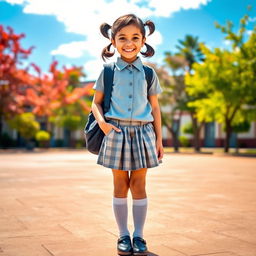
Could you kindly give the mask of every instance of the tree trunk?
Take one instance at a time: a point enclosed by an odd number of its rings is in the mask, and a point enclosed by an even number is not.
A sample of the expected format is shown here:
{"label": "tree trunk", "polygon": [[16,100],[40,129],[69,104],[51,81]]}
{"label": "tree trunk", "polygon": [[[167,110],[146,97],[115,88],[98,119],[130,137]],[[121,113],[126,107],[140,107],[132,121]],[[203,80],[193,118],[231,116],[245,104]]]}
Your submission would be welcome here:
{"label": "tree trunk", "polygon": [[197,118],[194,118],[193,115],[195,113],[191,113],[192,124],[193,128],[193,144],[195,152],[200,152],[200,130],[202,130],[198,127],[198,123]]}
{"label": "tree trunk", "polygon": [[238,137],[238,133],[236,133],[236,154],[239,154],[239,144]]}
{"label": "tree trunk", "polygon": [[173,151],[178,153],[179,151],[179,143],[178,136],[177,131],[176,133],[173,129],[169,129],[170,133],[171,131],[173,144],[174,149],[175,150]]}
{"label": "tree trunk", "polygon": [[229,152],[229,146],[231,133],[232,131],[231,124],[230,120],[226,119],[225,121],[226,129],[226,134],[224,148],[224,152],[227,153]]}
{"label": "tree trunk", "polygon": [[172,128],[174,127],[173,126],[174,122],[173,121],[171,126],[166,120],[164,116],[162,114],[162,123],[167,129],[171,134],[172,135],[172,139],[174,150],[175,152],[179,152],[179,141],[178,137],[180,124],[180,119],[177,120],[177,126],[176,130]]}

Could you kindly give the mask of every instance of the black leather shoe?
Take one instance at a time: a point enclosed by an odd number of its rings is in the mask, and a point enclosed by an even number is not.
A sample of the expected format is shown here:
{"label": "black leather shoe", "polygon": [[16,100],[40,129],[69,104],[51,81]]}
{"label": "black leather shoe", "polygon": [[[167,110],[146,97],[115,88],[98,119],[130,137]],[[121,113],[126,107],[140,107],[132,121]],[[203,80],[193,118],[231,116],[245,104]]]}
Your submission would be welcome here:
{"label": "black leather shoe", "polygon": [[139,237],[134,237],[133,240],[133,255],[140,256],[146,256],[148,251],[146,244],[146,242],[143,238]]}
{"label": "black leather shoe", "polygon": [[131,240],[130,236],[126,235],[128,236],[123,236],[118,239],[117,244],[117,250],[119,255],[132,255],[133,250],[132,247]]}

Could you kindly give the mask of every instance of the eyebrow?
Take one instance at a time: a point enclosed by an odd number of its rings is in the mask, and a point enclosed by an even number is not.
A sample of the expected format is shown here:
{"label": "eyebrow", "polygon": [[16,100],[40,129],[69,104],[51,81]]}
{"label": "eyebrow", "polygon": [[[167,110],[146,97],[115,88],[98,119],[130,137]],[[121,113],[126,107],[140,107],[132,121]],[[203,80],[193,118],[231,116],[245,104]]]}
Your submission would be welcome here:
{"label": "eyebrow", "polygon": [[[118,37],[122,36],[126,36],[126,34],[122,34],[118,35]],[[133,36],[136,35],[140,36],[140,34],[136,33],[134,34],[133,35]]]}

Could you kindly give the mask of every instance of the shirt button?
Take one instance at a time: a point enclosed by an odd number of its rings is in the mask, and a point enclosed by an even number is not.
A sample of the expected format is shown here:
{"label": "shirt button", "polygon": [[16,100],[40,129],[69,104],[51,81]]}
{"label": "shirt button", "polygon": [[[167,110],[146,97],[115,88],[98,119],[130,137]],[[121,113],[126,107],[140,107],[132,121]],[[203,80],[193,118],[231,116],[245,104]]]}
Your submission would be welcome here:
{"label": "shirt button", "polygon": [[132,71],[129,71],[130,74],[132,74]]}
{"label": "shirt button", "polygon": [[131,87],[132,83],[132,82],[130,82],[129,84]]}
{"label": "shirt button", "polygon": [[129,98],[132,98],[132,95],[129,95]]}
{"label": "shirt button", "polygon": [[128,108],[128,111],[131,111],[131,108]]}

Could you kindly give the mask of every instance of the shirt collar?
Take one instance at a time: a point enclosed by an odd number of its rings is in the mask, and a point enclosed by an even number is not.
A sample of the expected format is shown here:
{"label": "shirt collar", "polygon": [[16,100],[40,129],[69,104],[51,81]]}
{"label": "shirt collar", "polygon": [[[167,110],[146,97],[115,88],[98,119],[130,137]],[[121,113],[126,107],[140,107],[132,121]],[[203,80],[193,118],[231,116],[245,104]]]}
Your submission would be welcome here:
{"label": "shirt collar", "polygon": [[[125,62],[121,57],[117,57],[117,60],[115,64],[116,66],[119,70],[123,70],[125,68],[130,65],[130,63]],[[131,66],[132,65],[140,71],[143,71],[143,65],[141,60],[140,57],[136,57],[138,58],[132,63],[131,62]]]}

